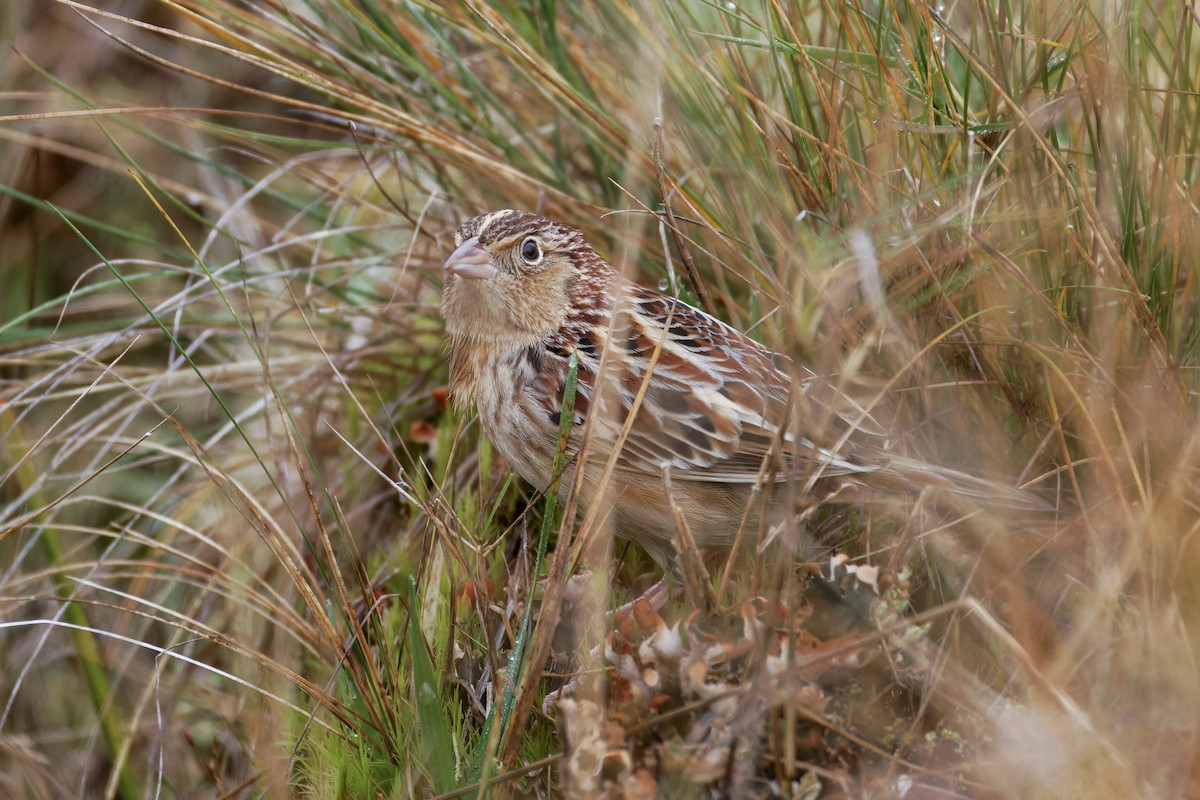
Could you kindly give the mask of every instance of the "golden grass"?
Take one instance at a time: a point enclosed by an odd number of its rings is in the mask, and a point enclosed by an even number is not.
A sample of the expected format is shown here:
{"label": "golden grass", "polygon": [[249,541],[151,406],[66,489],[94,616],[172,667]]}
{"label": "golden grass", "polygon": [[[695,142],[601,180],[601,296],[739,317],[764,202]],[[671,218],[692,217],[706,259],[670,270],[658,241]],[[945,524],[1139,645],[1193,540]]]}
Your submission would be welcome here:
{"label": "golden grass", "polygon": [[[125,0],[114,4],[25,1],[0,9],[0,126],[0,562],[0,796],[479,796],[481,782],[522,794],[809,796],[1192,797],[1200,687],[1192,641],[1200,618],[1196,418],[1200,21],[1190,6],[1069,4],[768,3],[438,4],[350,1]],[[446,408],[437,274],[458,220],[495,207],[532,208],[572,222],[631,276],[676,291],[839,382],[895,420],[908,448],[943,462],[1025,484],[1058,503],[1059,513],[1031,521],[987,509],[956,519],[918,502],[906,516],[835,512],[812,523],[853,530],[850,567],[830,585],[763,555],[754,569],[681,589],[663,610],[602,614],[656,579],[646,558],[568,512],[540,584],[535,552],[545,504],[513,480],[470,422]],[[558,690],[558,722],[542,714],[542,695]]]}

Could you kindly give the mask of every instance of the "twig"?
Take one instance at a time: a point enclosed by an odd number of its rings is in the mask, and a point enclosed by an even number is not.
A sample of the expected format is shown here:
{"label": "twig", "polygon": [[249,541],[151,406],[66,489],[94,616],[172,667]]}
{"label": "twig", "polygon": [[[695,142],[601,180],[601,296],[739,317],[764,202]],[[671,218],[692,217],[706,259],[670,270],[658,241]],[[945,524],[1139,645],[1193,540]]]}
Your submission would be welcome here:
{"label": "twig", "polygon": [[657,116],[654,123],[656,134],[653,154],[662,206],[663,214],[690,281],[695,291],[700,308],[710,314],[714,311],[708,292],[696,268],[685,239],[678,229],[671,206],[663,154],[664,144],[662,118]]}

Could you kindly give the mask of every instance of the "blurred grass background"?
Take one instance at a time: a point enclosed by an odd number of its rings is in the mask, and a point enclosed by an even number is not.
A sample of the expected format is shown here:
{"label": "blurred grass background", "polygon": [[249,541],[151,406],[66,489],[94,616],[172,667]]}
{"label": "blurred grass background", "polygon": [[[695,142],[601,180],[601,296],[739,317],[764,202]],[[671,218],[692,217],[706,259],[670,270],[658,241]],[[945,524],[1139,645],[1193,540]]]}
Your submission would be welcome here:
{"label": "blurred grass background", "polygon": [[[495,792],[653,796],[1200,797],[1194,770],[1200,686],[1192,638],[1198,626],[1197,254],[1200,250],[1200,17],[1181,3],[945,2],[425,3],[394,0],[116,0],[96,4],[14,0],[0,14],[0,333],[0,797],[400,797]],[[635,720],[618,707],[623,666],[553,653],[507,672],[527,606],[539,617],[532,552],[545,509],[447,404],[438,274],[460,220],[502,206],[538,210],[584,229],[595,246],[635,278],[688,298],[869,399],[879,394],[913,451],[1038,490],[1060,513],[1027,529],[995,511],[947,522],[916,511],[902,525],[856,516],[855,564],[885,566],[885,590],[845,638],[807,631],[820,658],[883,645],[883,678],[853,677],[837,691],[813,678],[811,654],[737,656],[721,684],[734,705],[678,687]],[[740,635],[748,601],[774,596],[796,613],[817,603],[793,588],[744,580],[707,612]],[[556,722],[539,710],[557,665],[610,678]],[[656,577],[647,558],[616,548],[614,596],[628,600]],[[903,723],[861,709],[909,692]],[[664,615],[698,635],[686,600],[675,597]],[[786,622],[771,642],[800,642]]]}

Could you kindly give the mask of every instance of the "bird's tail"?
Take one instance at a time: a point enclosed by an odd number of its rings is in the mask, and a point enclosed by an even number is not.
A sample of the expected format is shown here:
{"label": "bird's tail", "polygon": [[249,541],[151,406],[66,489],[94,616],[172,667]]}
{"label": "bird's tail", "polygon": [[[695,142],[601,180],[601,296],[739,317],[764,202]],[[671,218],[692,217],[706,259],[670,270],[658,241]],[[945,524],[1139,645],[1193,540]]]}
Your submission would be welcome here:
{"label": "bird's tail", "polygon": [[900,456],[892,456],[880,469],[871,474],[871,482],[875,487],[910,493],[918,493],[928,490],[947,498],[959,498],[984,506],[1034,512],[1051,512],[1056,507],[1034,493],[964,472]]}

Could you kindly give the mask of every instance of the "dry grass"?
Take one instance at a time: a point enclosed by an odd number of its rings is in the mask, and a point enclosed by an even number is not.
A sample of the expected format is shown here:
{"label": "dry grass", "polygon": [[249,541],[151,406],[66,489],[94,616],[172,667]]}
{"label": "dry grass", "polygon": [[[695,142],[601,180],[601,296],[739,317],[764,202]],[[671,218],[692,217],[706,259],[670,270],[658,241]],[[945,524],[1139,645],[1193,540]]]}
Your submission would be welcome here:
{"label": "dry grass", "polygon": [[[1191,6],[1042,3],[635,3],[427,4],[363,0],[16,2],[1,8],[0,163],[0,796],[478,796],[487,790],[525,795],[1196,797],[1198,592],[1197,261],[1200,250],[1200,20]],[[831,376],[895,423],[915,453],[1027,486],[1057,503],[1057,514],[1022,519],[987,508],[952,516],[923,501],[886,513],[834,509],[809,523],[844,532],[855,575],[789,564],[803,532],[786,531],[736,570],[688,580],[658,614],[643,605],[605,616],[658,578],[645,555],[610,540],[599,523],[556,510],[513,479],[470,421],[447,408],[438,275],[458,220],[495,207],[531,208],[573,222],[630,275],[678,293]],[[556,556],[538,558],[543,531]]]}

